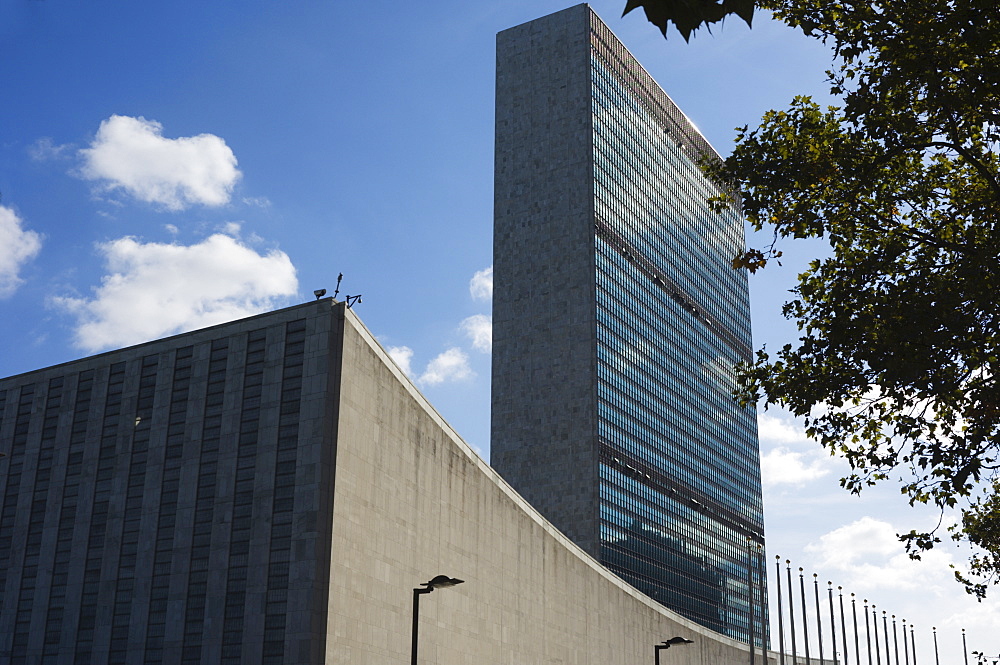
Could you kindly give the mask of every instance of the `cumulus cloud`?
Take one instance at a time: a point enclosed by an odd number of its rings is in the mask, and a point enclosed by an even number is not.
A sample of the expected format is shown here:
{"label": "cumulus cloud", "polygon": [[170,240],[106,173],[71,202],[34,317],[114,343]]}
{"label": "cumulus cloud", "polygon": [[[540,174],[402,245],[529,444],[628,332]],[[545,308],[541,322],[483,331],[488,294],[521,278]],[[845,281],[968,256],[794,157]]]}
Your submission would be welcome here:
{"label": "cumulus cloud", "polygon": [[296,293],[298,286],[295,269],[287,255],[277,249],[262,255],[231,237],[216,233],[198,244],[189,245],[146,243],[132,237],[125,237],[97,246],[105,260],[107,272],[92,298],[61,297],[52,299],[52,304],[76,316],[75,345],[89,352],[123,346],[245,317],[275,308],[283,299]]}
{"label": "cumulus cloud", "polygon": [[763,452],[761,459],[762,482],[766,489],[781,485],[802,486],[828,475],[835,465],[835,461],[815,442],[807,438],[804,430],[790,415],[781,417],[761,412],[758,416],[758,430]]}
{"label": "cumulus cloud", "polygon": [[476,272],[470,281],[469,287],[472,298],[477,300],[488,301],[492,300],[493,290],[493,267],[492,266]]}
{"label": "cumulus cloud", "polygon": [[242,225],[237,222],[226,222],[218,229],[223,233],[230,236],[235,237],[239,237],[242,229]]}
{"label": "cumulus cloud", "polygon": [[460,327],[463,332],[468,336],[474,348],[479,351],[489,354],[492,350],[492,320],[490,316],[479,314],[468,317],[461,322]]}
{"label": "cumulus cloud", "polygon": [[807,546],[806,551],[820,554],[819,565],[823,567],[847,568],[858,565],[869,559],[882,560],[898,551],[900,546],[891,523],[866,516],[860,519],[822,535],[817,542]]}
{"label": "cumulus cloud", "polygon": [[7,297],[13,294],[23,281],[19,276],[21,268],[29,261],[35,257],[41,249],[42,239],[39,233],[22,228],[23,222],[13,209],[0,204],[0,297]]}
{"label": "cumulus cloud", "polygon": [[386,350],[390,356],[407,376],[412,376],[412,372],[411,363],[413,354],[413,350],[406,346],[401,346],[397,347],[390,347]]}
{"label": "cumulus cloud", "polygon": [[[422,386],[435,386],[443,383],[460,381],[472,378],[475,374],[470,365],[468,354],[457,346],[449,348],[432,359],[426,366],[423,372],[415,371],[413,365],[414,350],[406,346],[392,346],[386,350],[399,367],[418,384]],[[478,314],[467,317],[459,323],[459,329],[470,341],[474,349],[486,353],[492,352],[492,318],[488,315]],[[492,266],[475,273],[469,284],[470,293],[475,300],[490,300],[492,296]]]}
{"label": "cumulus cloud", "polygon": [[862,599],[867,599],[900,618],[905,617],[909,624],[918,626],[917,642],[921,649],[930,647],[930,627],[937,626],[943,654],[962,652],[960,629],[968,629],[971,649],[973,644],[988,644],[1000,622],[1000,602],[991,594],[984,602],[976,602],[954,581],[954,569],[965,571],[968,549],[954,547],[947,539],[922,555],[919,561],[910,560],[896,537],[897,531],[932,527],[937,521],[937,515],[928,515],[922,525],[913,523],[913,512],[908,510],[902,529],[897,528],[892,519],[865,516],[838,527],[814,539],[804,548],[808,556],[807,569],[812,568],[822,575],[820,580],[831,579],[844,588],[845,598],[849,592],[857,594],[858,610],[860,615]]}
{"label": "cumulus cloud", "polygon": [[409,346],[391,346],[385,350],[404,373],[422,386],[433,386],[447,382],[458,381],[470,378],[475,375],[469,364],[468,356],[459,347],[453,347],[443,352],[430,361],[422,373],[415,372],[413,366],[414,351]]}
{"label": "cumulus cloud", "polygon": [[758,418],[759,437],[762,441],[785,444],[799,443],[808,441],[804,430],[790,418],[777,417],[767,413],[759,413]]}
{"label": "cumulus cloud", "polygon": [[89,147],[78,151],[84,162],[78,172],[82,178],[97,181],[104,191],[123,191],[141,201],[162,205],[171,210],[181,210],[192,205],[220,206],[229,202],[233,188],[241,176],[235,155],[222,138],[209,134],[172,139],[164,137],[162,125],[155,121],[125,116],[114,115],[102,122],[95,138]]}
{"label": "cumulus cloud", "polygon": [[772,487],[777,485],[786,484],[801,486],[827,475],[830,471],[825,459],[815,459],[809,460],[806,454],[794,451],[784,447],[779,447],[769,451],[761,457],[762,484],[766,487]]}
{"label": "cumulus cloud", "polygon": [[468,356],[459,347],[452,347],[440,354],[431,361],[418,379],[419,383],[430,386],[437,385],[447,381],[457,381],[470,378],[474,375],[468,361]]}
{"label": "cumulus cloud", "polygon": [[865,592],[879,589],[920,590],[925,593],[946,591],[954,584],[951,566],[955,564],[954,556],[942,546],[922,554],[921,561],[910,560],[896,534],[896,529],[888,522],[866,516],[827,533],[805,547],[806,551],[816,555],[818,568],[838,572],[852,588]]}

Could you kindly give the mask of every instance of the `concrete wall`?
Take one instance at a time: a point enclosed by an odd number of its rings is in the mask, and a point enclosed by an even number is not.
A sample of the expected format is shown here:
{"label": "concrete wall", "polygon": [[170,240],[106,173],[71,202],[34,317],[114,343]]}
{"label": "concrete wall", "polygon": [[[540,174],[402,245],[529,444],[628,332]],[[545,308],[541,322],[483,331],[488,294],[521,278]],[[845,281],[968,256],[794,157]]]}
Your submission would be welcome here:
{"label": "concrete wall", "polygon": [[340,391],[327,645],[327,663],[377,664],[405,663],[409,659],[412,588],[441,573],[466,580],[463,585],[421,596],[420,662],[438,665],[501,664],[634,665],[653,662],[653,644],[678,635],[695,641],[661,653],[663,665],[742,665],[750,662],[749,647],[709,631],[661,607],[609,573],[534,510],[456,435],[395,365],[354,315],[346,309],[342,383]]}

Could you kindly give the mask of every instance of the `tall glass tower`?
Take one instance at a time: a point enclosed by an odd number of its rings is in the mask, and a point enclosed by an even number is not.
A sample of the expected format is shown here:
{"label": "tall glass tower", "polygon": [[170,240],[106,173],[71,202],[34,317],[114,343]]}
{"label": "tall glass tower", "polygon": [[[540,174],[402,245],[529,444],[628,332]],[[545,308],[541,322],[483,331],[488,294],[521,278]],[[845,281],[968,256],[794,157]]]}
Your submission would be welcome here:
{"label": "tall glass tower", "polygon": [[767,644],[760,461],[754,409],[740,408],[733,399],[734,364],[751,356],[751,336],[747,276],[729,263],[744,247],[743,219],[736,208],[713,212],[705,201],[718,191],[698,169],[698,160],[719,158],[710,145],[587,5],[580,5],[499,33],[497,44],[492,464],[512,485],[568,536],[637,589],[694,621],[739,640]]}

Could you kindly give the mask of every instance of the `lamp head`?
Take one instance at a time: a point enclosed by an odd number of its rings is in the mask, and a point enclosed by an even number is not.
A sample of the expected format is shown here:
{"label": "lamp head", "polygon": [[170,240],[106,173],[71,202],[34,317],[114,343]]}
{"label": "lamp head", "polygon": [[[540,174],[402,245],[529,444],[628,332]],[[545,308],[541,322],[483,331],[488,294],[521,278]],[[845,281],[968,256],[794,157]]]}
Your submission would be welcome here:
{"label": "lamp head", "polygon": [[327,291],[326,289],[317,289],[319,290],[314,290],[314,294],[317,300],[321,298],[326,295]]}
{"label": "lamp head", "polygon": [[449,577],[445,575],[437,575],[428,582],[421,584],[431,590],[436,589],[452,587],[465,582],[463,580]]}

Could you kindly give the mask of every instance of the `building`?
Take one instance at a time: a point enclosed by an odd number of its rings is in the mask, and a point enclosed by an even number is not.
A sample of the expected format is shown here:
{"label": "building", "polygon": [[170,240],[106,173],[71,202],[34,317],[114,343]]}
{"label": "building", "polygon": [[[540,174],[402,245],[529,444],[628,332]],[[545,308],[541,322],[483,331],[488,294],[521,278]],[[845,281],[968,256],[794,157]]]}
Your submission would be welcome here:
{"label": "building", "polygon": [[751,337],[747,274],[731,268],[730,260],[744,249],[743,218],[734,207],[714,212],[705,201],[720,191],[698,170],[698,160],[719,158],[710,145],[587,5],[579,5],[499,33],[497,40],[492,433],[491,464],[533,505],[582,548],[644,593],[700,624],[743,641],[766,642],[766,603],[759,555],[763,534],[759,450],[754,409],[739,407],[731,397],[735,363],[751,357]]}
{"label": "building", "polygon": [[332,317],[319,318],[294,309],[101,355],[0,381],[0,442],[8,456],[1,461],[0,559],[9,563],[0,568],[0,663],[267,663],[308,662],[303,653],[288,661],[286,647],[309,643],[326,604],[326,583],[320,553],[329,550],[330,489],[320,470],[332,465],[328,434],[318,429],[328,420],[328,376],[329,348],[317,346],[330,340]]}
{"label": "building", "polygon": [[381,665],[410,662],[413,589],[442,573],[465,580],[461,586],[423,597],[419,618],[421,663],[445,665],[569,662],[585,665],[628,665],[650,659],[651,646],[677,635],[694,643],[672,649],[666,661],[678,665],[747,663],[748,646],[712,632],[656,604],[599,565],[537,513],[451,430],[349,309],[329,298],[0,380],[0,587],[0,664],[200,663]]}

